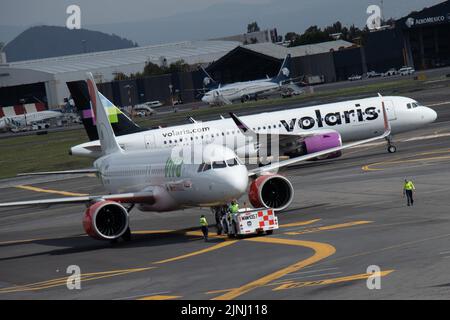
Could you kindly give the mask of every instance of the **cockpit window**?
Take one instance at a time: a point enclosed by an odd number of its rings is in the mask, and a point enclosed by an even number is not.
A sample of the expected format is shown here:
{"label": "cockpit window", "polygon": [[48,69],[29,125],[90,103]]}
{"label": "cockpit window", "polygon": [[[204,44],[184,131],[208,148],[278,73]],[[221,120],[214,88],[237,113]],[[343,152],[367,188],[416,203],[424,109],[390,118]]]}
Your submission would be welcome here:
{"label": "cockpit window", "polygon": [[407,105],[407,109],[411,109],[412,107],[411,103],[408,103]]}
{"label": "cockpit window", "polygon": [[226,161],[228,166],[231,167],[235,166],[239,164],[236,158],[232,158],[234,159],[230,159]]}
{"label": "cockpit window", "polygon": [[225,161],[216,161],[214,162],[213,163],[213,169],[215,169],[226,168],[227,166]]}
{"label": "cockpit window", "polygon": [[203,163],[201,164],[200,165],[197,172],[201,172],[204,171],[204,166],[207,164]]}
{"label": "cockpit window", "polygon": [[205,164],[203,168],[203,171],[207,171],[211,169],[212,169],[212,168],[211,164]]}

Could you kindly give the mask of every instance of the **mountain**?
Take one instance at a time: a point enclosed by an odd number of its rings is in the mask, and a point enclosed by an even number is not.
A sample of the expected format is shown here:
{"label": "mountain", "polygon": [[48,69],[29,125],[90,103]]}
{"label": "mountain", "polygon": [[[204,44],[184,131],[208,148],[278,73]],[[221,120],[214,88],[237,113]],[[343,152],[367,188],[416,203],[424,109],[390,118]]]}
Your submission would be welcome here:
{"label": "mountain", "polygon": [[0,42],[7,43],[12,40],[18,35],[22,32],[28,28],[24,26],[14,26],[4,25],[0,25]]}
{"label": "mountain", "polygon": [[79,30],[70,30],[64,27],[50,26],[36,26],[26,30],[6,45],[5,50],[8,62],[37,59],[77,54],[88,52],[94,52],[118,49],[130,48],[137,45],[131,41],[123,38],[116,35],[112,35],[100,32],[83,29]]}

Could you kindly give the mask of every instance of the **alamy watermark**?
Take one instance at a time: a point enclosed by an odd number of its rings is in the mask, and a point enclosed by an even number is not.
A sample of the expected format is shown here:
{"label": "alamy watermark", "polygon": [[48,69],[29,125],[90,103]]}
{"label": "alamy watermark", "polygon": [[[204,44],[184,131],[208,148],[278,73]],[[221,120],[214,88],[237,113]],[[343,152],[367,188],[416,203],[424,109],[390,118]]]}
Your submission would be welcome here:
{"label": "alamy watermark", "polygon": [[381,269],[379,266],[375,265],[371,265],[367,267],[366,273],[371,275],[367,278],[366,285],[369,290],[380,290],[381,288]]}
{"label": "alamy watermark", "polygon": [[69,5],[66,10],[66,14],[68,14],[69,15],[66,21],[66,27],[71,30],[77,29],[81,29],[81,10],[80,6],[76,5]]}
{"label": "alamy watermark", "polygon": [[81,268],[77,265],[71,265],[67,267],[66,272],[66,273],[70,275],[67,279],[66,284],[68,290],[81,290]]}
{"label": "alamy watermark", "polygon": [[370,15],[369,16],[367,20],[366,24],[369,30],[375,30],[380,28],[381,27],[382,19],[382,12],[381,8],[377,5],[371,5],[367,7],[366,13]]}

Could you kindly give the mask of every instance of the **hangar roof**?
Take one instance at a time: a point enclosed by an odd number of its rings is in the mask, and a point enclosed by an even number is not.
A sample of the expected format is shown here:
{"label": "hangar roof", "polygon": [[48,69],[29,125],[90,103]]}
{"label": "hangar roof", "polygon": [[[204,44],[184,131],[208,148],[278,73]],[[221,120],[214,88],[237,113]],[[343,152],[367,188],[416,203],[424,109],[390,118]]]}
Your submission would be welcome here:
{"label": "hangar roof", "polygon": [[295,47],[286,47],[272,43],[259,43],[255,44],[245,45],[244,48],[269,56],[279,59],[284,59],[286,55],[290,53],[292,57],[297,57],[316,54],[328,52],[331,50],[337,51],[341,48],[346,48],[354,46],[354,44],[343,40],[337,40],[308,45],[304,45]]}
{"label": "hangar roof", "polygon": [[6,65],[7,67],[23,69],[28,69],[53,74],[78,71],[84,71],[102,68],[111,68],[140,63],[144,63],[148,61],[161,65],[162,59],[166,59],[169,64],[181,59],[190,64],[201,63],[208,63],[218,59],[238,46],[240,42],[228,41],[187,41],[175,43],[146,46],[127,49],[116,50],[74,55],[36,60],[23,61],[10,63]]}

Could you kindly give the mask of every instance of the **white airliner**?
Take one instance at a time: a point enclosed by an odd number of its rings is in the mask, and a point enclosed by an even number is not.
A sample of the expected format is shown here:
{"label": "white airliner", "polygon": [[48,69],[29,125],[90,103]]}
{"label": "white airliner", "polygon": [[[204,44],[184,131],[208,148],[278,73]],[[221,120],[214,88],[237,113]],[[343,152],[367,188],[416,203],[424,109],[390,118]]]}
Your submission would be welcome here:
{"label": "white airliner", "polygon": [[[104,104],[108,107],[111,121],[119,143],[125,150],[135,150],[153,148],[171,148],[175,146],[185,146],[195,143],[208,143],[221,144],[234,150],[240,158],[257,156],[264,147],[264,141],[277,140],[279,144],[278,155],[294,157],[341,146],[343,142],[350,142],[375,137],[383,131],[383,122],[381,114],[382,105],[385,105],[392,128],[392,133],[396,134],[417,129],[436,120],[437,116],[435,111],[407,97],[391,96],[383,96],[277,111],[262,113],[241,117],[239,121],[256,133],[258,137],[250,137],[237,128],[234,119],[221,119],[204,122],[190,121],[194,123],[158,129],[145,130],[136,125],[108,100],[101,95]],[[81,114],[86,130],[91,141],[71,148],[70,153],[77,156],[91,157],[96,158],[100,156],[100,147],[97,136],[85,81],[67,83],[76,106]],[[388,151],[392,153],[396,151],[396,147],[392,144],[392,138],[387,137]],[[340,153],[331,153],[322,158],[335,158],[341,155]],[[266,139],[257,140],[266,135]]]}
{"label": "white airliner", "polygon": [[[100,138],[102,156],[95,161],[93,169],[36,174],[96,173],[109,195],[74,197],[4,203],[0,203],[0,207],[29,206],[75,203],[84,203],[88,206],[83,219],[83,226],[88,235],[97,239],[114,241],[121,237],[130,240],[129,212],[136,203],[141,211],[154,211],[163,212],[189,207],[214,207],[223,205],[233,198],[239,198],[249,189],[249,199],[254,207],[269,207],[279,210],[286,208],[291,203],[294,193],[292,185],[286,177],[273,173],[280,168],[324,155],[330,152],[339,152],[344,149],[385,138],[390,134],[390,127],[385,108],[382,108],[384,132],[376,137],[283,161],[251,170],[247,169],[232,150],[221,145],[210,144],[196,149],[194,143],[189,147],[154,149],[135,151],[126,151],[121,148],[116,139],[109,119],[110,115],[103,104],[92,76],[89,72],[87,81],[97,125],[97,131]],[[245,132],[249,129],[242,125],[241,130]]]}
{"label": "white airliner", "polygon": [[[291,56],[287,55],[283,63],[277,76],[273,78],[264,79],[242,82],[238,82],[219,86],[205,93],[201,100],[204,102],[212,105],[219,104],[231,104],[235,101],[239,101],[244,102],[253,99],[276,92],[280,92],[283,88],[284,84],[290,79],[290,72]],[[204,71],[205,75],[204,84],[208,85],[216,82]]]}
{"label": "white airliner", "polygon": [[10,129],[16,127],[21,127],[29,125],[54,118],[61,117],[63,113],[56,111],[47,110],[45,111],[41,111],[37,112],[27,113],[20,115],[6,117],[0,118],[0,130],[5,130]]}

